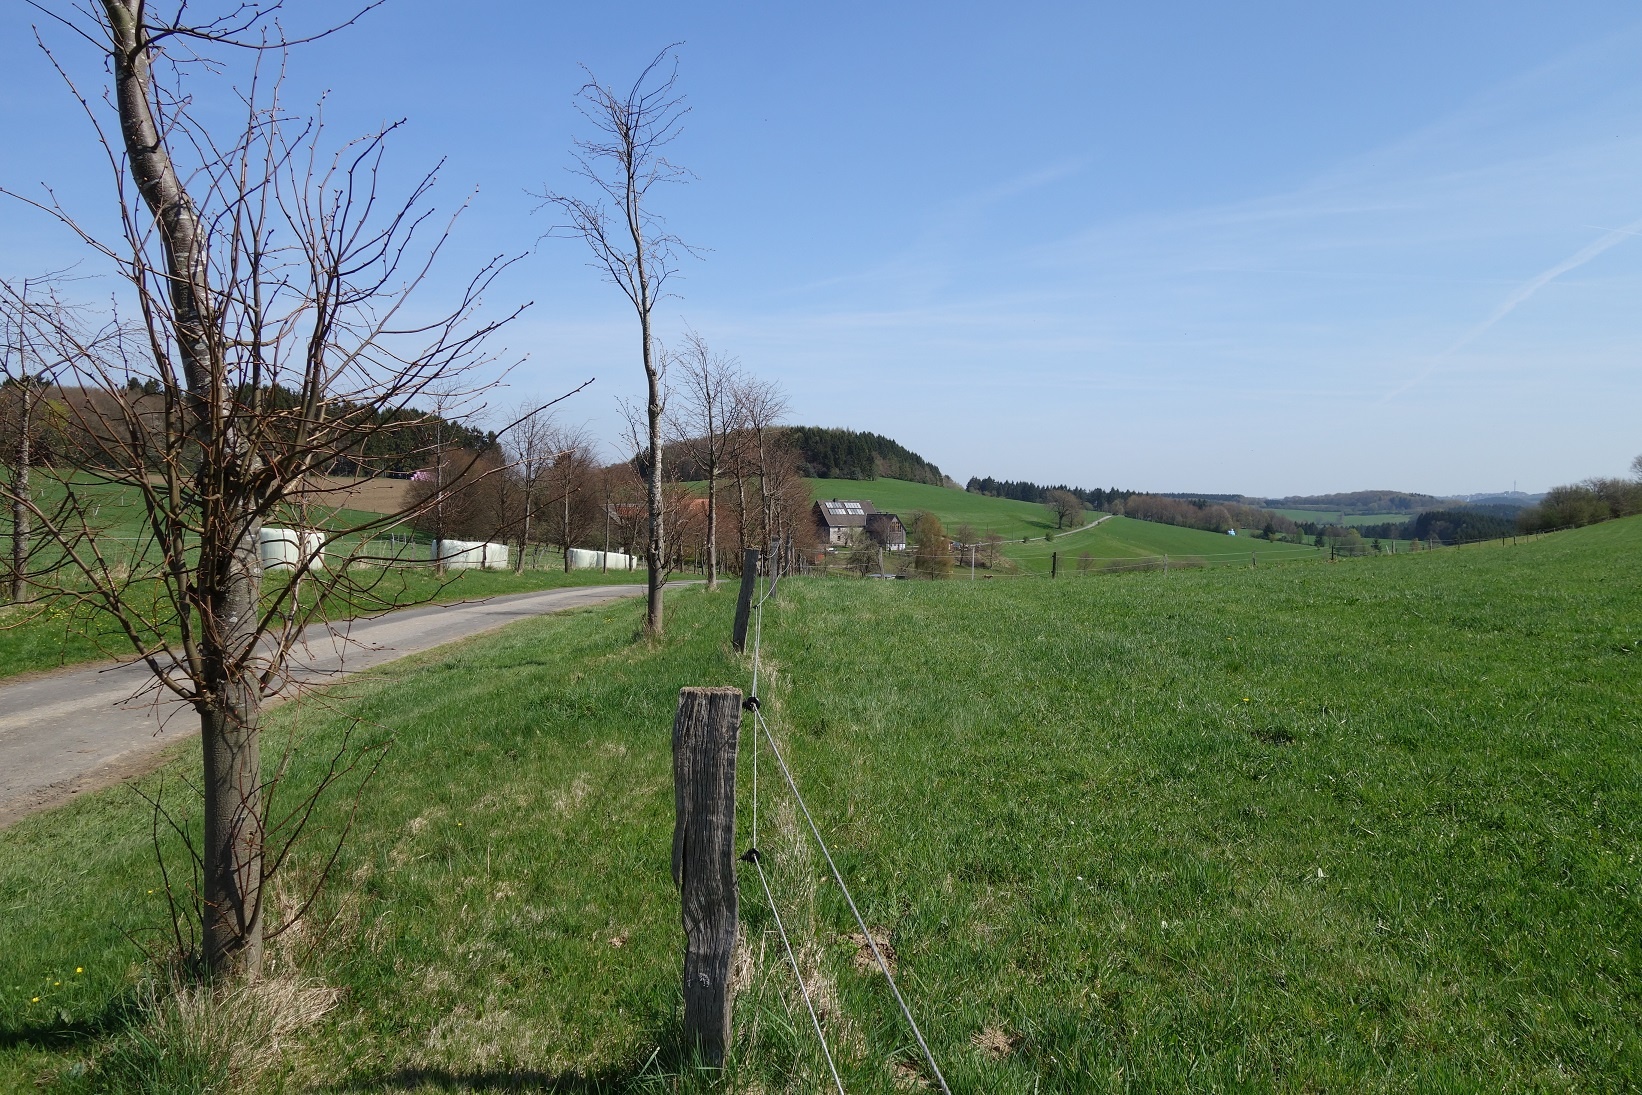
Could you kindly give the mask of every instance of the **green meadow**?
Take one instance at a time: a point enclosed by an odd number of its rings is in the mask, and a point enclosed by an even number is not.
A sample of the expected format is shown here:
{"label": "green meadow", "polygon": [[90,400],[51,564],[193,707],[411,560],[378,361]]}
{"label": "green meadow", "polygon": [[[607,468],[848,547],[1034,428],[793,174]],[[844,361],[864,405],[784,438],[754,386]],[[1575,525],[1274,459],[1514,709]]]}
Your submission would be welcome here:
{"label": "green meadow", "polygon": [[1049,573],[1051,553],[1058,555],[1058,574],[1065,576],[1123,568],[1143,560],[1159,565],[1162,557],[1168,556],[1173,566],[1251,565],[1251,561],[1286,562],[1318,559],[1320,551],[1298,544],[1275,543],[1249,536],[1231,536],[1113,515],[1093,527],[1030,542],[1004,545],[1004,552],[1025,573]]}
{"label": "green meadow", "polygon": [[[1314,564],[1118,574],[1099,581],[879,582],[783,579],[763,617],[764,707],[801,786],[955,1093],[1254,1091],[1610,1091],[1642,1084],[1642,552],[1642,518],[1522,542]],[[734,592],[673,596],[665,640],[641,642],[636,601],[529,622],[396,665],[273,712],[268,749],[298,741],[295,779],[311,778],[343,740],[385,750],[319,906],[277,944],[269,986],[213,999],[169,989],[135,944],[163,944],[164,913],[146,806],[120,788],[0,831],[0,1090],[403,1092],[823,1091],[827,1079],[756,876],[744,872],[735,1055],[722,1078],[693,1071],[679,1041],[679,910],[668,872],[673,804],[668,731],[679,686],[747,683],[751,666],[727,648]],[[849,1092],[890,1092],[928,1082],[881,976],[863,967],[858,931],[761,752],[758,845]],[[314,879],[354,797],[328,806],[280,893],[284,908]],[[173,794],[198,760],[188,744],[143,787]],[[739,843],[751,844],[753,741],[744,729]]]}

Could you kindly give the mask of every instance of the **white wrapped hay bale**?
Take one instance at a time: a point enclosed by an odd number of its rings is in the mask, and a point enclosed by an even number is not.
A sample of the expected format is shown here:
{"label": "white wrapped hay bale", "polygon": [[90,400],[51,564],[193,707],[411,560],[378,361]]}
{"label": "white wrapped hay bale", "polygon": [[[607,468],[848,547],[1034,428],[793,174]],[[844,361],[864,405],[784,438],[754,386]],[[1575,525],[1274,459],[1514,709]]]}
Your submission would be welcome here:
{"label": "white wrapped hay bale", "polygon": [[507,569],[509,565],[509,548],[506,544],[498,543],[484,543],[482,557],[482,566],[486,569]]}
{"label": "white wrapped hay bale", "polygon": [[485,566],[485,543],[448,539],[435,541],[433,545],[433,559],[442,561],[447,569],[479,569]]}
{"label": "white wrapped hay bale", "polygon": [[569,553],[570,569],[604,569],[625,571],[636,569],[636,559],[624,553],[599,551],[586,549],[572,548]]}
{"label": "white wrapped hay bale", "polygon": [[323,553],[324,533],[314,530],[299,530],[275,527],[264,527],[259,532],[259,560],[264,571],[295,570],[306,560],[309,570],[322,570],[324,566]]}

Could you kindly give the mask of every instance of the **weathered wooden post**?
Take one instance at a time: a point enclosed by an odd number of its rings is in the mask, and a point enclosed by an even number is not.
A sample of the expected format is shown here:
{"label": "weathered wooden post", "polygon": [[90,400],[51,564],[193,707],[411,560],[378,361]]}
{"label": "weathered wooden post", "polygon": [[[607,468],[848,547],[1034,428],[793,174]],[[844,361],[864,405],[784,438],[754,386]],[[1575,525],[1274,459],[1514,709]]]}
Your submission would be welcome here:
{"label": "weathered wooden post", "polygon": [[1051,561],[1051,577],[1055,579],[1058,575],[1058,552],[1052,552]]}
{"label": "weathered wooden post", "polygon": [[681,891],[682,921],[687,940],[683,966],[684,1031],[687,1045],[697,1047],[704,1063],[721,1066],[731,1039],[730,971],[738,930],[738,895],[735,865],[735,772],[743,694],[738,688],[681,688],[673,731],[676,816],[672,858],[673,879]]}
{"label": "weathered wooden post", "polygon": [[746,549],[741,574],[741,579],[733,628],[733,648],[738,653],[744,652],[753,593],[755,588],[759,554],[756,549]]}

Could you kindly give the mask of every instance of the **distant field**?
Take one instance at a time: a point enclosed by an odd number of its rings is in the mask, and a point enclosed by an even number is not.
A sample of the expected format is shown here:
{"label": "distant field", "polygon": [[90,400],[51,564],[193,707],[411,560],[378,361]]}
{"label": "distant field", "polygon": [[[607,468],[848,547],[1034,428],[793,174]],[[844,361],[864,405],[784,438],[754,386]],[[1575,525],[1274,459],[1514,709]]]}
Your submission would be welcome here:
{"label": "distant field", "polygon": [[1057,536],[1050,542],[1039,538],[1029,543],[1005,545],[1004,552],[1030,574],[1049,571],[1051,553],[1058,553],[1061,574],[1077,571],[1080,556],[1087,552],[1096,566],[1143,558],[1157,558],[1166,555],[1179,562],[1198,560],[1210,565],[1231,564],[1248,565],[1252,553],[1263,559],[1317,559],[1318,549],[1294,544],[1274,543],[1248,536],[1232,536],[1121,517],[1112,517],[1093,528]]}

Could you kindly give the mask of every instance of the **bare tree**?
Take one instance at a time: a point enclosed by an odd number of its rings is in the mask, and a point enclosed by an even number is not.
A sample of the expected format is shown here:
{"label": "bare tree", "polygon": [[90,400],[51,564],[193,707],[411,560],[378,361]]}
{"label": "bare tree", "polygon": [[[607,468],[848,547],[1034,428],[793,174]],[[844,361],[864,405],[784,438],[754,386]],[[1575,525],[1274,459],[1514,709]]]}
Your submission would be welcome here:
{"label": "bare tree", "polygon": [[34,498],[30,476],[41,455],[38,450],[43,425],[40,405],[60,361],[58,352],[64,341],[56,332],[77,329],[80,318],[56,298],[54,277],[43,280],[26,278],[16,283],[0,280],[0,442],[9,471],[10,562],[8,580],[10,601],[24,601],[32,551],[31,510]]}
{"label": "bare tree", "polygon": [[[756,542],[767,565],[772,550],[773,498],[771,473],[779,467],[781,454],[775,444],[778,428],[788,409],[784,394],[776,383],[743,376],[735,391],[733,415],[741,427],[731,435],[728,450],[730,469],[736,484],[740,548],[744,551]],[[748,484],[755,486],[758,494],[757,511],[749,512]]]}
{"label": "bare tree", "polygon": [[543,509],[548,541],[561,549],[565,573],[571,570],[570,553],[593,529],[600,519],[596,461],[592,439],[585,427],[555,426],[547,432],[544,463],[540,473],[541,491],[546,500]]}
{"label": "bare tree", "polygon": [[1064,526],[1076,527],[1086,507],[1081,497],[1070,491],[1058,488],[1049,490],[1046,495],[1046,505],[1056,518],[1058,529]]}
{"label": "bare tree", "polygon": [[[259,737],[262,700],[285,683],[287,655],[305,627],[340,600],[368,594],[379,571],[348,566],[369,554],[373,536],[411,516],[407,511],[349,525],[323,475],[344,462],[369,474],[374,453],[408,453],[404,438],[425,425],[411,405],[444,391],[446,413],[475,409],[492,372],[487,340],[506,319],[480,319],[479,297],[511,259],[485,263],[449,302],[430,308],[417,294],[451,229],[429,220],[430,172],[393,198],[384,180],[385,131],[329,147],[317,119],[291,114],[277,99],[286,43],[268,5],[242,5],[220,19],[189,24],[181,1],[168,16],[143,0],[103,0],[59,17],[95,48],[110,77],[115,127],[108,127],[97,104],[106,100],[76,91],[114,168],[122,239],[99,240],[51,197],[29,203],[55,216],[120,273],[138,337],[97,342],[62,324],[54,332],[73,353],[64,377],[98,396],[70,404],[91,476],[59,475],[65,508],[56,515],[7,487],[57,552],[56,584],[30,595],[72,597],[108,613],[161,685],[197,711],[203,745],[203,841],[198,850],[199,957],[212,972],[257,976],[264,939],[264,891],[313,802],[275,813],[278,773],[263,770]],[[98,501],[112,486],[141,501],[142,543],[118,552],[87,536]],[[258,541],[269,522],[324,529],[324,555],[303,547],[293,566],[264,575]],[[243,112],[236,128],[210,128],[213,74]],[[410,446],[410,459],[426,460],[428,449]],[[305,580],[318,596],[296,596]]]}
{"label": "bare tree", "polygon": [[743,383],[737,360],[715,353],[698,333],[691,331],[685,335],[683,351],[675,356],[681,407],[675,420],[683,438],[692,444],[707,485],[705,542],[707,589],[717,589],[718,483],[729,461],[733,437],[743,424],[743,402],[736,397]]}
{"label": "bare tree", "polygon": [[647,475],[647,504],[649,516],[647,634],[662,634],[665,538],[661,454],[665,399],[664,376],[667,359],[652,332],[652,312],[675,271],[678,252],[693,253],[652,210],[648,200],[656,184],[684,181],[688,173],[665,158],[664,149],[678,134],[687,108],[676,88],[677,61],[662,75],[673,45],[655,56],[624,94],[590,76],[578,94],[580,110],[597,133],[592,139],[577,140],[573,173],[592,187],[595,197],[587,198],[549,191],[542,196],[566,215],[568,222],[553,231],[581,237],[593,253],[593,263],[629,300],[639,320],[641,358],[646,380],[647,449],[653,456]]}
{"label": "bare tree", "polygon": [[513,414],[516,423],[507,442],[510,464],[504,483],[504,509],[510,511],[510,522],[517,548],[514,573],[522,573],[535,519],[541,502],[543,474],[555,453],[551,437],[553,423],[549,412],[522,404]]}

